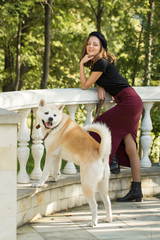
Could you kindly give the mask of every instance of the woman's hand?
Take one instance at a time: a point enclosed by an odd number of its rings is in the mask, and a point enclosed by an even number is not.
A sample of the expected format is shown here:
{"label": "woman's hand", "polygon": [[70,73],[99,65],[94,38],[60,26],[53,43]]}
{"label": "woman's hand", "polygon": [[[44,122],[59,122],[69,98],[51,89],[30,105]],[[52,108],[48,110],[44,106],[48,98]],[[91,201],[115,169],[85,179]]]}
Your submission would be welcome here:
{"label": "woman's hand", "polygon": [[104,88],[99,86],[98,87],[98,97],[100,100],[104,100],[106,97],[106,93]]}
{"label": "woman's hand", "polygon": [[97,80],[102,74],[104,72],[98,72],[96,71],[91,73],[88,79],[87,79],[85,75],[84,64],[88,62],[89,61],[95,57],[93,56],[90,55],[90,56],[86,54],[81,60],[80,63],[80,76],[81,86],[83,90],[87,89],[94,84]]}
{"label": "woman's hand", "polygon": [[80,64],[82,64],[83,65],[94,58],[94,56],[91,56],[87,54],[81,59]]}

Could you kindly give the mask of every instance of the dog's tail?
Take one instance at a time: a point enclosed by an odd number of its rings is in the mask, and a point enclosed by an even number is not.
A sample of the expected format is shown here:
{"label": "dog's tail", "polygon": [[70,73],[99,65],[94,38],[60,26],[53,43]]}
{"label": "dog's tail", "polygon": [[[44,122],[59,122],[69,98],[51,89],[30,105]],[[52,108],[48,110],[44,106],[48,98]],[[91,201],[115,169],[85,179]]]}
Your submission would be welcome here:
{"label": "dog's tail", "polygon": [[83,129],[87,131],[91,131],[95,132],[99,134],[101,138],[100,148],[99,151],[100,149],[100,154],[102,158],[106,158],[106,156],[108,160],[109,158],[109,156],[111,152],[111,134],[109,128],[105,125],[101,123],[95,123],[93,124],[84,126]]}

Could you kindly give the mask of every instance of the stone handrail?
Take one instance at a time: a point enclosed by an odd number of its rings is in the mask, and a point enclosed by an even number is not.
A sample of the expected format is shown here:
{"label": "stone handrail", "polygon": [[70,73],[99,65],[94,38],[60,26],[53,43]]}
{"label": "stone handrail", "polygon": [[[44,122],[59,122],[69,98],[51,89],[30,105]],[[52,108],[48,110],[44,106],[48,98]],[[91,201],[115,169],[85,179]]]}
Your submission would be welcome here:
{"label": "stone handrail", "polygon": [[[79,104],[84,104],[87,111],[87,116],[85,124],[91,123],[92,119],[92,112],[95,106],[98,101],[96,89],[92,89],[84,90],[76,88],[69,88],[67,89],[57,89],[35,90],[29,90],[13,92],[6,92],[0,93],[0,107],[5,109],[14,111],[18,112],[21,117],[21,122],[18,133],[18,148],[17,152],[18,158],[20,165],[20,170],[18,176],[18,183],[28,183],[32,179],[39,179],[42,173],[40,166],[40,164],[44,149],[42,142],[42,134],[40,129],[37,130],[35,127],[37,123],[36,122],[34,128],[33,126],[32,137],[33,143],[31,148],[32,154],[34,161],[34,168],[30,176],[28,174],[26,171],[26,166],[29,156],[29,150],[28,143],[30,139],[30,131],[27,124],[27,118],[32,108],[35,114],[40,100],[43,98],[47,103],[64,104],[67,108],[69,112],[70,117],[74,120],[76,111]],[[141,143],[143,151],[143,156],[141,160],[141,167],[151,167],[151,162],[148,155],[149,149],[151,145],[152,140],[151,136],[152,125],[152,121],[150,117],[150,111],[152,107],[155,102],[160,102],[160,87],[135,87],[136,92],[141,96],[143,102],[144,108],[144,116],[142,120],[141,130],[142,129]],[[73,174],[76,173],[76,169],[73,163],[68,162],[65,167],[64,172],[65,173]],[[114,104],[110,95],[107,95],[106,100],[104,106],[106,110],[113,106]]]}

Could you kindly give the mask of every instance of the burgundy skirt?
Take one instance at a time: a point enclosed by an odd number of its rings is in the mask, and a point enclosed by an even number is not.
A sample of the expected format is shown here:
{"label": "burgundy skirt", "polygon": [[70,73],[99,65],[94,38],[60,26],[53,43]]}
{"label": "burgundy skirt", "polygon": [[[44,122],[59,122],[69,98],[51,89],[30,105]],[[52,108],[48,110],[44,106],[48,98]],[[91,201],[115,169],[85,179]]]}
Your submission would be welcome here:
{"label": "burgundy skirt", "polygon": [[[116,152],[119,162],[120,165],[130,167],[130,164],[129,159],[125,151],[125,148],[123,139],[127,134],[131,133],[132,136],[135,142],[136,142],[138,126],[140,117],[142,113],[143,108],[143,104],[141,99],[139,96],[132,87],[127,87],[119,92],[114,98],[117,105],[105,112],[96,119],[96,123],[97,122],[105,123],[108,126],[111,131],[112,141],[112,149],[110,157],[110,164]],[[91,132],[91,136],[100,143],[100,138],[98,134]]]}

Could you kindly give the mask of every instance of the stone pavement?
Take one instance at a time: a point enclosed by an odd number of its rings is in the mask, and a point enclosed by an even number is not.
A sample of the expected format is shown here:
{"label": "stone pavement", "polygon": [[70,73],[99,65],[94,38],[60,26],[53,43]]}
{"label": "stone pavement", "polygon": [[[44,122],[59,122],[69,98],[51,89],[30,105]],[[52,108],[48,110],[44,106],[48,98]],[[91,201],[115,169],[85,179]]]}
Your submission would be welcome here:
{"label": "stone pavement", "polygon": [[46,217],[41,218],[35,221],[22,226],[17,229],[17,240],[98,240],[108,240],[106,239],[113,240],[125,239],[130,240],[160,240],[160,196],[156,196],[158,197],[153,197],[144,199],[141,203],[132,202],[124,203],[112,202],[113,219],[113,223],[104,223],[103,220],[105,212],[102,202],[98,204],[99,214],[99,222],[97,226],[92,228],[87,227],[87,223],[91,218],[91,214],[88,205],[83,206],[60,212],[54,214]]}

